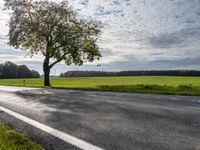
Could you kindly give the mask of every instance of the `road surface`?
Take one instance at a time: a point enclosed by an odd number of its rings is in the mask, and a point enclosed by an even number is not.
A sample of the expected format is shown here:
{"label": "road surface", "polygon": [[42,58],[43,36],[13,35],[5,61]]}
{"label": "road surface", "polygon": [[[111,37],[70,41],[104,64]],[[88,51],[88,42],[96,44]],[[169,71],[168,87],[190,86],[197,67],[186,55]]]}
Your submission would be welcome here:
{"label": "road surface", "polygon": [[[103,149],[112,150],[199,150],[200,146],[200,97],[162,95],[144,94],[133,94],[109,92],[100,92],[73,90],[44,89],[17,87],[12,87],[0,86],[0,106],[8,109],[48,126],[90,143]],[[48,134],[37,129],[14,118],[5,113],[0,113],[0,120],[7,122],[9,124],[15,128],[26,133],[33,138],[44,144],[47,149],[77,149],[79,148],[53,137]]]}

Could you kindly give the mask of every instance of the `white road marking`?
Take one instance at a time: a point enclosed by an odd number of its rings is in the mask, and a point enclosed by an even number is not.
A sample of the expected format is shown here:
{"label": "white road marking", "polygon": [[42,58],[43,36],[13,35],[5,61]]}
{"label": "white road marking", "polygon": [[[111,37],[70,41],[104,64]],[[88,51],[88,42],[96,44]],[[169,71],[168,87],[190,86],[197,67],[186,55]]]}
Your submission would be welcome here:
{"label": "white road marking", "polygon": [[45,125],[36,121],[19,114],[10,110],[0,106],[0,110],[1,110],[18,119],[22,120],[22,121],[27,123],[33,126],[50,134],[66,142],[75,146],[84,150],[104,150],[101,148],[96,146],[82,140],[72,136],[68,134],[58,130]]}

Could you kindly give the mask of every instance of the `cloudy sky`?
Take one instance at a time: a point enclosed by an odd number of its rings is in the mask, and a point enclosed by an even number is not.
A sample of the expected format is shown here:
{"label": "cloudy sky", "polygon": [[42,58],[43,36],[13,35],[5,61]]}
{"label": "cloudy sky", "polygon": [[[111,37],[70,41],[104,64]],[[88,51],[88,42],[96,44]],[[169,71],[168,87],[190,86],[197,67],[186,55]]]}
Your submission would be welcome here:
{"label": "cloudy sky", "polygon": [[[64,71],[71,70],[104,70],[109,71],[132,70],[169,69],[200,69],[200,0],[122,0],[69,0],[70,4],[84,17],[91,18],[95,20],[99,20],[104,24],[103,33],[100,38],[99,43],[101,50],[103,56],[99,62],[95,62],[92,64],[86,64],[81,67],[71,66],[67,66],[61,63],[54,68],[57,69],[52,71],[53,75],[57,70],[57,74]],[[32,68],[42,72],[42,56],[35,56],[31,58],[21,51],[12,48],[6,45],[8,29],[6,26],[9,16],[4,12],[0,10],[0,63],[9,60],[19,64],[25,64]],[[0,0],[0,9],[2,9],[3,0]],[[97,64],[102,64],[102,67],[97,67]]]}

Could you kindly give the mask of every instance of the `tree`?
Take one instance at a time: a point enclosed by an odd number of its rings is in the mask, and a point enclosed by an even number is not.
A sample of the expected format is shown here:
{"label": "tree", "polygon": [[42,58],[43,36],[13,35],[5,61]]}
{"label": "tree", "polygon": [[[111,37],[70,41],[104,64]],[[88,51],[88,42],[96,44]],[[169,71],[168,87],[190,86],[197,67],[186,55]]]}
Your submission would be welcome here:
{"label": "tree", "polygon": [[74,64],[77,65],[81,65],[86,62],[92,62],[96,59],[99,59],[101,56],[97,43],[98,37],[101,32],[101,27],[98,22],[92,21],[88,21],[80,18],[74,10],[69,5],[67,1],[58,2],[48,1],[18,0],[4,0],[6,9],[12,10],[11,16],[9,24],[9,45],[22,50],[26,50],[31,56],[35,54],[42,54],[44,57],[43,67],[44,75],[44,86],[50,86],[49,76],[51,68],[56,64],[63,61],[68,65]]}
{"label": "tree", "polygon": [[40,74],[36,71],[34,70],[30,71],[32,72],[32,78],[40,78]]}
{"label": "tree", "polygon": [[32,73],[30,69],[29,71],[29,68],[25,65],[19,65],[17,68],[17,78],[28,78],[32,77]]}
{"label": "tree", "polygon": [[17,75],[17,65],[11,62],[8,61],[6,62],[5,63],[2,67],[1,70],[2,74],[2,78],[15,78]]}
{"label": "tree", "polygon": [[0,78],[5,78],[3,79],[10,78],[39,78],[40,76],[40,75],[37,71],[33,70],[31,70],[25,65],[17,65],[11,62],[8,61],[2,64],[0,64]]}

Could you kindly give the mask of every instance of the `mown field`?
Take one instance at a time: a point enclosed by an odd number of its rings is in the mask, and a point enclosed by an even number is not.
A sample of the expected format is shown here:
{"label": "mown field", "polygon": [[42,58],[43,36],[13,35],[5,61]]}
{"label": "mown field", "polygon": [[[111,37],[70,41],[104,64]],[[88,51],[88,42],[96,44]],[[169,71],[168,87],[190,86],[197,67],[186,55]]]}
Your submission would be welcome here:
{"label": "mown field", "polygon": [[[122,92],[145,93],[154,93],[167,94],[190,95],[200,95],[200,77],[190,77],[158,76],[133,76],[129,77],[89,77],[67,78],[53,78],[51,79],[51,83],[53,88],[59,88],[78,89],[95,90],[110,91]],[[24,86],[23,79],[0,79],[0,85],[19,86]],[[25,79],[26,83],[25,86],[36,87],[43,87],[43,79]]]}
{"label": "mown field", "polygon": [[15,131],[8,127],[2,123],[0,121],[0,150],[43,150],[42,146],[38,145],[33,142],[27,137],[21,133]]}

